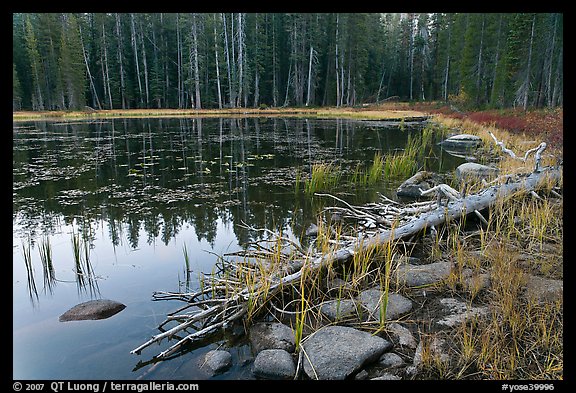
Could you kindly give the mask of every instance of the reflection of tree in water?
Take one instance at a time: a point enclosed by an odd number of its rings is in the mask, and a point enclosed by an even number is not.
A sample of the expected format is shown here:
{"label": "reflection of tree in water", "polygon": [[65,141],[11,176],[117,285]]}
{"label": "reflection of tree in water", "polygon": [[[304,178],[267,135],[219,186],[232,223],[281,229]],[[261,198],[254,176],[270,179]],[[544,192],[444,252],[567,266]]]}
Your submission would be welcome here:
{"label": "reflection of tree in water", "polygon": [[[370,134],[357,132],[361,126],[355,122],[283,118],[239,118],[195,119],[179,118],[175,119],[122,119],[61,125],[33,123],[43,131],[42,141],[29,137],[15,138],[15,145],[22,147],[14,157],[18,175],[13,177],[23,186],[16,191],[14,202],[15,220],[24,225],[29,234],[38,226],[44,231],[55,228],[63,221],[69,225],[81,217],[80,230],[89,234],[104,221],[112,244],[117,247],[125,237],[132,248],[137,248],[142,231],[148,235],[146,241],[149,245],[159,238],[166,245],[187,225],[193,226],[199,241],[204,239],[213,245],[217,235],[218,222],[237,224],[244,222],[253,227],[275,230],[291,228],[298,235],[312,218],[310,210],[310,202],[294,192],[295,167],[308,170],[314,162],[325,160],[349,160],[363,154],[362,159],[371,158],[374,141]],[[240,244],[246,244],[261,235],[238,225],[231,225]],[[385,137],[377,143],[401,144],[401,140],[392,143],[386,132]],[[39,173],[46,179],[34,185],[33,180]]]}

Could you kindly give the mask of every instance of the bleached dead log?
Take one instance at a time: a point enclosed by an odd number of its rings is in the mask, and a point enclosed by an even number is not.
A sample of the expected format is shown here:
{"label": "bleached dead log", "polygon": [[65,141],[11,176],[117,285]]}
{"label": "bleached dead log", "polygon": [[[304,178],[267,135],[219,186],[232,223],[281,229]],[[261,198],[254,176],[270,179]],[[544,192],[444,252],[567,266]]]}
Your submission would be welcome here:
{"label": "bleached dead log", "polygon": [[[459,198],[454,197],[444,206],[438,204],[432,209],[414,216],[410,220],[395,227],[380,230],[370,235],[359,236],[354,240],[341,241],[335,249],[323,254],[307,254],[300,261],[292,260],[295,271],[282,269],[271,272],[265,268],[259,273],[259,269],[252,268],[246,276],[241,276],[246,272],[244,264],[240,263],[236,265],[227,264],[229,283],[224,280],[213,280],[217,285],[213,291],[203,290],[181,298],[188,302],[188,306],[200,308],[198,312],[179,316],[183,321],[178,325],[157,335],[130,352],[139,355],[143,349],[166,338],[170,339],[180,332],[195,328],[195,332],[189,333],[155,357],[161,360],[177,352],[188,342],[192,342],[221,329],[225,329],[231,323],[249,315],[249,308],[260,301],[260,306],[276,298],[279,293],[287,288],[299,286],[306,277],[315,277],[315,272],[334,264],[341,264],[351,260],[354,255],[396,240],[416,235],[429,228],[434,228],[477,211],[485,210],[499,201],[520,194],[528,194],[541,188],[549,182],[557,183],[561,178],[561,170],[557,168],[544,168],[543,170],[522,176],[517,180],[491,186],[478,193]],[[248,277],[257,279],[244,287],[237,286]],[[197,299],[200,295],[213,297],[211,302],[204,298]],[[193,327],[197,322],[203,324],[198,328]],[[353,208],[357,213],[361,213],[357,206]],[[166,296],[178,298],[174,293]],[[240,279],[235,279],[234,274],[239,275]],[[285,272],[280,276],[278,272]]]}

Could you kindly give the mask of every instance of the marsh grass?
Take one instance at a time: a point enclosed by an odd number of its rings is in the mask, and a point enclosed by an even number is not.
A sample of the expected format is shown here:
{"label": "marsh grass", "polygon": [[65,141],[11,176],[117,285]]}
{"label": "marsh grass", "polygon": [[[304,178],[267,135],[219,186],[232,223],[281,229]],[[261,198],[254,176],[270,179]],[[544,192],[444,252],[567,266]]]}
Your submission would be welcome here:
{"label": "marsh grass", "polygon": [[22,240],[22,252],[24,257],[24,261],[27,273],[27,286],[29,295],[32,302],[33,303],[39,299],[38,292],[36,286],[34,275],[34,269],[32,264],[31,251],[31,242],[24,243]]}
{"label": "marsh grass", "polygon": [[331,163],[315,163],[312,167],[310,178],[306,179],[304,183],[304,189],[306,194],[312,194],[318,191],[326,191],[335,187],[339,184],[341,177],[341,168]]}
{"label": "marsh grass", "polygon": [[44,286],[44,291],[52,292],[55,281],[55,272],[52,257],[52,248],[48,237],[44,237],[39,246],[39,250],[40,258],[43,268]]}

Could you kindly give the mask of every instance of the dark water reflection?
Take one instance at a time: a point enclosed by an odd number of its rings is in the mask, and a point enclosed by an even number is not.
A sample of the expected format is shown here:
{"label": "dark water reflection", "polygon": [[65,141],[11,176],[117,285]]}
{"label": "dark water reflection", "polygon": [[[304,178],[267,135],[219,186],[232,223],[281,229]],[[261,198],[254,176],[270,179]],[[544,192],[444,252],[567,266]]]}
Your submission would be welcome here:
{"label": "dark water reflection", "polygon": [[[295,190],[296,176],[310,172],[313,163],[329,161],[339,166],[344,174],[349,173],[359,164],[368,166],[377,151],[385,154],[404,147],[409,135],[419,133],[422,127],[392,128],[381,122],[284,118],[245,118],[179,119],[116,119],[96,121],[15,123],[13,135],[13,213],[14,379],[190,379],[211,377],[198,368],[198,359],[219,342],[192,349],[186,354],[166,362],[155,364],[149,360],[161,347],[137,356],[128,353],[156,332],[166,313],[177,308],[179,304],[149,301],[152,292],[158,290],[177,290],[198,285],[198,272],[211,270],[217,254],[240,249],[260,235],[238,224],[246,223],[256,228],[280,229],[297,238],[314,219],[318,202]],[[128,304],[126,310],[108,320],[59,323],[58,316],[77,303],[94,298],[109,298]],[[344,184],[337,192],[348,200],[360,203],[375,199],[378,191],[392,197],[397,183],[384,181],[373,187],[360,187]],[[252,356],[247,345],[236,343],[231,350],[235,366],[217,379],[252,378],[248,367]],[[442,171],[453,168],[457,163],[435,150],[436,158],[429,162],[430,168]],[[184,264],[183,247],[190,255],[190,267]]]}

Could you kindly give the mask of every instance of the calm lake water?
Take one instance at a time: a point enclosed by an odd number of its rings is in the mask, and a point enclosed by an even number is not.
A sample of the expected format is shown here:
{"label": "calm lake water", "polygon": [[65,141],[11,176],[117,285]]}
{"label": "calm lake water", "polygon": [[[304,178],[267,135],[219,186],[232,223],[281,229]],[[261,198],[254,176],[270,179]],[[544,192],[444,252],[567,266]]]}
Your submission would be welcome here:
{"label": "calm lake water", "polygon": [[[377,151],[386,154],[403,148],[409,136],[419,133],[423,125],[400,129],[385,122],[373,121],[284,118],[216,118],[194,119],[175,118],[169,119],[112,119],[93,121],[15,122],[13,130],[13,378],[61,380],[98,379],[254,379],[250,369],[254,356],[245,339],[235,337],[217,337],[192,347],[164,362],[154,362],[152,357],[174,342],[165,340],[135,356],[129,352],[156,334],[166,315],[184,305],[177,301],[152,301],[153,291],[179,291],[197,288],[200,272],[210,272],[219,255],[241,249],[260,235],[244,228],[240,224],[283,231],[296,240],[315,219],[319,202],[295,189],[297,174],[308,175],[314,162],[331,162],[341,167],[344,179],[359,165],[368,167]],[[120,301],[128,307],[107,320],[59,322],[58,317],[77,303],[100,298]],[[398,182],[383,181],[372,187],[345,185],[332,192],[352,203],[376,201],[379,192],[393,198]],[[217,347],[225,348],[234,356],[232,369],[213,377],[199,366],[205,353]],[[435,148],[428,169],[444,172],[462,163]],[[83,263],[77,267],[74,255],[74,241],[79,245]],[[50,249],[52,265],[43,264],[41,249]],[[184,247],[189,255],[188,269],[185,262]]]}

